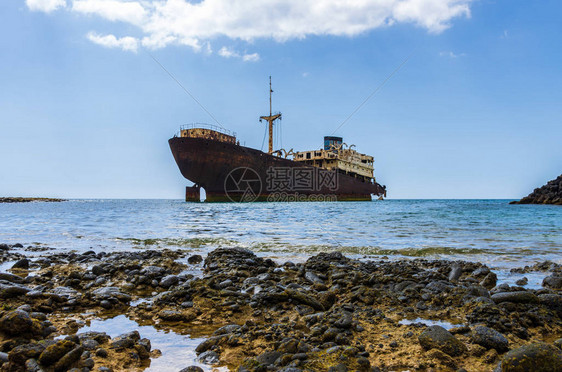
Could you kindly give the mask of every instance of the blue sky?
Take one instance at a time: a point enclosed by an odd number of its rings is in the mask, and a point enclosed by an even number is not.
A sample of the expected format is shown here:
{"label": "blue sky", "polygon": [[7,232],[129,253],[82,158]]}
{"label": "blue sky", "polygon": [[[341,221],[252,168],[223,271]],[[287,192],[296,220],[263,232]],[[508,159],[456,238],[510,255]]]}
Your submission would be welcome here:
{"label": "blue sky", "polygon": [[409,54],[412,58],[337,133],[359,150],[374,156],[377,181],[388,186],[390,198],[519,198],[562,173],[562,49],[561,1],[380,0],[358,2],[353,8],[340,0],[310,1],[207,0],[188,3],[184,0],[148,0],[143,2],[111,0],[13,0],[0,2],[0,195],[7,196],[45,196],[79,198],[182,198],[187,182],[178,171],[166,141],[185,123],[212,121],[150,57],[150,52],[189,89],[222,125],[236,132],[242,144],[260,149],[265,129],[258,116],[268,113],[268,75],[273,75],[274,109],[283,112],[282,146],[301,150],[321,147],[323,135],[329,135]]}

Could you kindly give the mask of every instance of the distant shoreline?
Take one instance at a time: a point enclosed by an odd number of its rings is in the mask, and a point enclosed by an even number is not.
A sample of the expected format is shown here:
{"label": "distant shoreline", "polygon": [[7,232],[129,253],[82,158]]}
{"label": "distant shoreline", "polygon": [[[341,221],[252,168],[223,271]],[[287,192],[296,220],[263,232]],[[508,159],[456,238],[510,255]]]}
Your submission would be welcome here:
{"label": "distant shoreline", "polygon": [[65,199],[51,198],[31,197],[0,197],[0,203],[16,203],[37,202],[61,202],[68,201]]}

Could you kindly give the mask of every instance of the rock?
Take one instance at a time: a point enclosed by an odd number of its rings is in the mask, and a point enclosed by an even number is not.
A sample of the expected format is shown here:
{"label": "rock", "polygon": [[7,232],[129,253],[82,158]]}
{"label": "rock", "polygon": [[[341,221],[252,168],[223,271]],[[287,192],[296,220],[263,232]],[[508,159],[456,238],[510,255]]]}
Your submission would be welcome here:
{"label": "rock", "polygon": [[0,298],[5,298],[5,299],[18,297],[26,294],[31,291],[31,289],[21,285],[16,284],[10,285],[0,284]]}
{"label": "rock", "polygon": [[94,275],[98,276],[102,275],[106,273],[106,270],[100,265],[94,265],[91,270]]}
{"label": "rock", "polygon": [[187,321],[192,320],[192,318],[196,315],[192,314],[185,314],[180,311],[174,310],[163,310],[158,313],[158,315],[162,320],[167,321]]}
{"label": "rock", "polygon": [[202,256],[198,255],[193,255],[188,258],[188,263],[191,264],[198,264],[202,262],[203,260]]}
{"label": "rock", "polygon": [[516,285],[520,286],[524,286],[528,284],[528,278],[526,277],[522,277],[524,278],[519,279],[515,282],[516,284]]}
{"label": "rock", "polygon": [[562,205],[562,174],[556,179],[550,181],[545,185],[539,188],[536,188],[532,193],[518,201],[513,201],[509,204],[547,204]]}
{"label": "rock", "polygon": [[174,285],[175,285],[179,282],[179,278],[175,275],[168,275],[164,277],[163,277],[160,282],[160,286],[167,289]]}
{"label": "rock", "polygon": [[225,335],[221,335],[219,336],[213,336],[207,339],[197,346],[195,350],[197,354],[204,352],[208,350],[212,347],[218,344],[224,340],[227,336]]}
{"label": "rock", "polygon": [[501,367],[501,372],[526,372],[530,371],[537,372],[558,372],[562,371],[562,351],[554,346],[543,343],[533,343],[510,351],[502,358]]}
{"label": "rock", "polygon": [[219,356],[216,352],[209,350],[199,355],[198,359],[201,363],[210,364],[215,364],[219,362]]}
{"label": "rock", "polygon": [[44,371],[41,367],[36,359],[29,359],[25,361],[25,371],[28,372],[44,372]]}
{"label": "rock", "polygon": [[429,350],[435,348],[444,352],[452,356],[458,356],[465,352],[467,349],[465,345],[457,339],[443,327],[435,325],[426,328],[419,337],[420,344],[425,350]]}
{"label": "rock", "polygon": [[240,330],[241,330],[242,327],[238,325],[234,324],[230,324],[232,325],[228,325],[221,327],[214,332],[213,334],[215,335],[219,335],[228,334],[234,333]]}
{"label": "rock", "polygon": [[70,366],[79,360],[84,350],[81,346],[78,346],[66,354],[59,360],[55,363],[54,368],[55,372],[64,371],[68,370]]}
{"label": "rock", "polygon": [[17,283],[19,284],[23,283],[23,278],[19,276],[8,273],[6,273],[0,272],[0,280],[5,280],[13,283]]}
{"label": "rock", "polygon": [[462,273],[462,267],[458,265],[454,265],[451,270],[448,277],[449,281],[453,282],[458,280],[461,277]]}
{"label": "rock", "polygon": [[0,364],[3,363],[9,362],[8,361],[8,354],[3,352],[0,352]]}
{"label": "rock", "polygon": [[560,276],[551,275],[544,278],[542,285],[549,288],[556,289],[562,289],[562,277]]}
{"label": "rock", "polygon": [[181,372],[203,372],[205,371],[201,368],[197,366],[190,366],[185,368],[181,370],[179,371]]}
{"label": "rock", "polygon": [[519,291],[517,292],[503,292],[492,294],[491,299],[496,303],[506,302],[519,303],[538,303],[539,301],[538,297],[534,294],[530,292],[524,291]]}
{"label": "rock", "polygon": [[256,361],[260,364],[266,366],[270,366],[274,364],[277,359],[282,355],[280,352],[276,351],[269,351],[263,353],[256,357]]}
{"label": "rock", "polygon": [[127,302],[131,301],[131,297],[128,295],[121,292],[119,288],[115,287],[102,287],[92,291],[93,296],[97,299],[101,301],[102,300],[108,300],[112,298],[116,298],[118,300],[123,302]]}
{"label": "rock", "polygon": [[98,348],[99,347],[99,343],[96,340],[92,339],[87,339],[83,341],[82,341],[81,345],[83,346],[85,350],[94,350]]}
{"label": "rock", "polygon": [[315,274],[313,272],[307,271],[304,275],[305,279],[314,284],[324,284],[324,281],[321,279]]}
{"label": "rock", "polygon": [[165,273],[165,269],[161,267],[157,266],[147,266],[141,270],[141,274],[146,276],[150,278],[160,277],[164,275]]}
{"label": "rock", "polygon": [[8,354],[8,361],[18,365],[23,365],[27,359],[35,359],[39,357],[45,348],[45,346],[41,344],[35,343],[30,343],[28,344],[24,344],[16,347],[11,350]]}
{"label": "rock", "polygon": [[76,347],[76,343],[66,340],[59,340],[54,344],[47,347],[40,355],[38,360],[42,365],[49,366],[53,364],[62,358],[66,354],[72,350]]}
{"label": "rock", "polygon": [[499,352],[504,352],[509,350],[507,338],[500,333],[493,329],[489,328],[485,326],[476,326],[473,330],[471,336],[472,342],[482,346],[488,349],[494,349]]}
{"label": "rock", "polygon": [[96,350],[95,355],[102,358],[106,358],[108,355],[108,351],[103,348],[100,348]]}
{"label": "rock", "polygon": [[10,249],[9,245],[5,244],[0,244],[0,250],[4,251],[8,251]]}
{"label": "rock", "polygon": [[495,273],[491,272],[489,272],[479,284],[483,287],[487,289],[490,289],[496,286],[497,280],[497,276]]}
{"label": "rock", "polygon": [[29,269],[29,263],[30,263],[29,259],[25,258],[18,260],[12,267],[12,269]]}
{"label": "rock", "polygon": [[542,294],[538,296],[538,297],[541,304],[554,311],[557,312],[558,316],[562,318],[562,295],[552,294]]}
{"label": "rock", "polygon": [[14,311],[10,311],[0,318],[0,330],[6,334],[10,335],[19,336],[32,333],[33,329],[33,323],[28,313],[20,310],[16,310]]}

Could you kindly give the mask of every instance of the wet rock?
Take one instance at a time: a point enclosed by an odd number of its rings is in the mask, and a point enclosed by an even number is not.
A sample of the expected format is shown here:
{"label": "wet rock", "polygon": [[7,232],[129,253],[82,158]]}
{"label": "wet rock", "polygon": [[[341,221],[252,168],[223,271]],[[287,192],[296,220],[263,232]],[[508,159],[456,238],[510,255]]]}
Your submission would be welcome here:
{"label": "wet rock", "polygon": [[269,366],[274,364],[277,359],[282,355],[280,352],[276,351],[269,351],[263,353],[256,357],[256,361],[260,364],[265,366]]}
{"label": "wet rock", "polygon": [[8,251],[10,249],[9,245],[5,244],[0,244],[0,250],[3,251]]}
{"label": "wet rock", "polygon": [[59,360],[55,363],[54,368],[55,372],[64,371],[68,370],[73,364],[79,360],[84,350],[81,346],[78,346],[66,354]]}
{"label": "wet rock", "polygon": [[102,300],[109,300],[113,298],[123,302],[127,302],[131,301],[131,297],[129,295],[122,293],[118,287],[102,287],[92,291],[92,295],[97,299],[101,301]]}
{"label": "wet rock", "polygon": [[22,277],[8,273],[4,273],[0,272],[0,280],[5,280],[13,283],[17,283],[19,284],[24,282],[22,281],[24,281]]}
{"label": "wet rock", "polygon": [[321,279],[315,274],[313,272],[307,271],[304,275],[305,279],[314,284],[324,284],[324,281]]}
{"label": "wet rock", "polygon": [[213,336],[207,339],[197,346],[195,351],[199,354],[204,352],[210,349],[214,346],[218,344],[226,338],[226,336],[225,335],[221,335],[219,336]]}
{"label": "wet rock", "polygon": [[0,352],[0,364],[3,363],[9,362],[8,361],[8,354],[3,352]]}
{"label": "wet rock", "polygon": [[197,366],[190,366],[185,368],[181,370],[179,371],[181,372],[203,372],[205,371],[201,368]]}
{"label": "wet rock", "polygon": [[436,325],[427,328],[420,334],[419,339],[420,344],[424,349],[428,350],[433,348],[438,349],[452,356],[456,356],[460,355],[466,351],[466,346],[444,328]]}
{"label": "wet rock", "polygon": [[524,286],[528,284],[528,278],[526,277],[522,277],[524,278],[519,279],[515,282],[516,284],[516,285],[520,286]]}
{"label": "wet rock", "polygon": [[533,343],[510,351],[502,358],[501,367],[501,372],[526,372],[530,371],[537,372],[558,372],[562,371],[562,351],[554,346],[543,343]]}
{"label": "wet rock", "polygon": [[62,358],[66,354],[72,350],[76,347],[76,343],[66,340],[60,340],[54,344],[47,347],[40,355],[38,360],[42,365],[49,366],[53,364]]}
{"label": "wet rock", "polygon": [[517,292],[503,292],[492,294],[491,299],[496,303],[509,302],[516,303],[538,303],[539,301],[538,297],[534,294],[530,292],[524,291],[519,291]]}
{"label": "wet rock", "polygon": [[29,269],[29,263],[30,263],[29,259],[25,258],[18,260],[12,267],[12,269]]}
{"label": "wet rock", "polygon": [[24,344],[16,347],[11,350],[8,355],[9,362],[19,365],[23,365],[27,359],[37,359],[41,354],[45,348],[45,346],[41,344],[35,343],[31,343],[29,344]]}
{"label": "wet rock", "polygon": [[96,340],[92,339],[87,339],[83,341],[82,341],[81,345],[83,346],[85,350],[96,350],[99,346],[99,344]]}
{"label": "wet rock", "polygon": [[490,289],[496,286],[497,280],[497,276],[495,273],[491,272],[489,272],[479,284],[483,287],[489,289]]}
{"label": "wet rock", "polygon": [[202,262],[203,260],[202,256],[198,255],[193,255],[188,258],[188,263],[194,265],[194,264],[198,264]]}
{"label": "wet rock", "polygon": [[484,347],[487,349],[494,349],[499,352],[503,352],[509,349],[508,345],[509,343],[506,337],[500,333],[493,329],[489,328],[485,326],[476,326],[473,330],[471,336],[471,340],[475,343]]}
{"label": "wet rock", "polygon": [[454,265],[451,269],[450,274],[449,272],[448,280],[452,282],[456,281],[461,277],[462,273],[462,267],[459,265]]}
{"label": "wet rock", "polygon": [[552,275],[544,278],[542,285],[549,288],[556,289],[562,289],[562,276]]}
{"label": "wet rock", "polygon": [[102,358],[107,358],[108,356],[108,351],[103,348],[100,348],[96,350],[95,355]]}
{"label": "wet rock", "polygon": [[28,372],[42,372],[45,370],[42,368],[41,367],[36,359],[29,359],[25,361],[25,371]]}
{"label": "wet rock", "polygon": [[219,362],[219,356],[216,352],[209,350],[199,355],[198,359],[201,363],[210,364],[215,364]]}
{"label": "wet rock", "polygon": [[110,336],[103,332],[89,331],[90,332],[85,332],[79,333],[76,335],[79,339],[80,340],[92,339],[98,342],[98,343],[103,344],[109,340]]}
{"label": "wet rock", "polygon": [[11,298],[18,297],[26,294],[31,291],[31,289],[27,287],[17,284],[8,285],[2,284],[0,282],[0,298],[8,299]]}
{"label": "wet rock", "polygon": [[562,318],[562,295],[552,294],[542,294],[538,296],[538,297],[541,304],[554,311],[557,312],[558,316]]}
{"label": "wet rock", "polygon": [[158,315],[162,320],[175,322],[176,321],[188,321],[192,320],[195,316],[194,314],[190,313],[186,314],[180,311],[174,310],[163,310],[158,313]]}
{"label": "wet rock", "polygon": [[150,278],[160,277],[164,275],[165,273],[165,269],[161,267],[157,266],[148,266],[141,270],[141,274]]}
{"label": "wet rock", "polygon": [[174,285],[175,285],[179,282],[179,278],[175,275],[168,275],[164,277],[163,277],[160,282],[160,286],[167,289]]}
{"label": "wet rock", "polygon": [[230,324],[232,325],[228,325],[221,327],[214,332],[213,334],[215,335],[219,335],[235,333],[241,330],[242,327],[238,325],[234,324]]}
{"label": "wet rock", "polygon": [[32,333],[33,329],[33,322],[28,313],[20,310],[16,310],[6,313],[0,320],[0,331],[6,334],[10,335],[19,336]]}

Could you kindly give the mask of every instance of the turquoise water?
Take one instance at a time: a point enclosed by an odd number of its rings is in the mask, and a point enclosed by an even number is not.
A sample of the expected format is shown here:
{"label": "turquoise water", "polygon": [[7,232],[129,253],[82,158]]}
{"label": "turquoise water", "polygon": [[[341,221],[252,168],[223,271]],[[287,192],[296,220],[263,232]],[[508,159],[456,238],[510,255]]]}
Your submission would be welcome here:
{"label": "turquoise water", "polygon": [[316,252],[338,250],[350,256],[386,256],[390,258],[419,257],[477,260],[498,267],[519,267],[548,259],[562,264],[562,207],[537,205],[509,205],[507,200],[391,200],[368,202],[320,203],[187,203],[177,200],[74,200],[62,203],[38,203],[0,204],[0,243],[21,243],[25,245],[37,245],[55,250],[114,250],[156,248],[184,248],[203,253],[216,247],[239,246],[246,247],[264,255],[286,259],[301,260]]}

